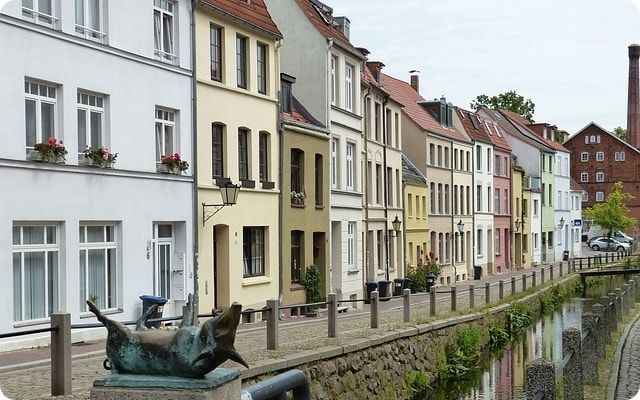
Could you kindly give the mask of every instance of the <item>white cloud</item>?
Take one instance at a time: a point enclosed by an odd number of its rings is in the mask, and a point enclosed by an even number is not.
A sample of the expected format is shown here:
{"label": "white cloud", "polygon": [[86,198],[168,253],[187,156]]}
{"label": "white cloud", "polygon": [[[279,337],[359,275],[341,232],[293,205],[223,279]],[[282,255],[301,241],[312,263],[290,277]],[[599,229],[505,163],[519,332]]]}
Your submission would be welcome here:
{"label": "white cloud", "polygon": [[639,13],[640,13],[640,0],[629,0],[634,6]]}

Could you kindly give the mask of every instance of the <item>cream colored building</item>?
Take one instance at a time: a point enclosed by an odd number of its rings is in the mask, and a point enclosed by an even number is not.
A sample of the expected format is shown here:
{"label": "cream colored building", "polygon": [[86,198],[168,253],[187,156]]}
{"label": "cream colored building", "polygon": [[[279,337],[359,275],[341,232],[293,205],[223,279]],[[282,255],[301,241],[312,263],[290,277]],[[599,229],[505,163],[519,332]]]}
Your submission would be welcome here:
{"label": "cream colored building", "polygon": [[[201,207],[199,214],[199,280],[200,312],[209,312],[211,308],[227,306],[233,302],[240,302],[245,309],[263,307],[268,299],[279,298],[279,196],[281,188],[278,181],[280,157],[278,131],[279,55],[278,50],[282,36],[261,2],[230,7],[226,1],[199,0],[195,16],[197,99],[198,166],[197,177],[199,203],[213,205],[221,203],[220,188],[230,182],[242,186],[236,205],[219,209],[215,207]],[[256,20],[256,8],[265,17]]]}
{"label": "cream colored building", "polygon": [[414,268],[426,262],[429,255],[429,225],[428,212],[422,207],[415,207],[416,200],[419,205],[422,201],[428,204],[429,201],[426,177],[419,170],[406,156],[402,156],[403,168],[403,192],[405,208],[404,219],[405,251],[405,274],[410,269]]}

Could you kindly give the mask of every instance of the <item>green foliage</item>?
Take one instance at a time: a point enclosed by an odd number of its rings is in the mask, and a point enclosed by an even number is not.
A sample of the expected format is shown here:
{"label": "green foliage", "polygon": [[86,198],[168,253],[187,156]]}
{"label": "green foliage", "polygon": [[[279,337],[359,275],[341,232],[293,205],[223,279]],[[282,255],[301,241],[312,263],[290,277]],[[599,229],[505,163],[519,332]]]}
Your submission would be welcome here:
{"label": "green foliage", "polygon": [[416,370],[407,372],[405,379],[405,385],[409,393],[409,398],[413,400],[418,400],[425,399],[428,395],[432,388],[429,383],[429,379],[425,373],[421,371],[414,371]]}
{"label": "green foliage", "polygon": [[626,203],[632,199],[631,195],[624,192],[624,188],[621,182],[615,183],[612,191],[608,196],[606,202],[598,203],[584,211],[585,219],[592,220],[594,224],[598,225],[607,231],[609,236],[615,231],[625,231],[632,227],[636,224],[636,220],[632,217]]}
{"label": "green foliage", "polygon": [[507,315],[509,323],[509,332],[512,337],[516,337],[531,325],[532,321],[531,314],[525,307],[520,304],[515,304],[507,311]]}
{"label": "green foliage", "polygon": [[523,116],[527,121],[533,122],[533,117],[535,110],[535,103],[530,99],[526,99],[522,96],[518,94],[515,90],[512,90],[507,92],[499,94],[495,96],[479,95],[471,104],[471,108],[475,110],[482,106],[483,106],[493,109],[502,109],[511,111]]}
{"label": "green foliage", "polygon": [[626,142],[627,140],[627,131],[625,128],[621,127],[616,127],[613,132],[615,136],[616,136],[620,139]]}
{"label": "green foliage", "polygon": [[321,276],[318,266],[310,266],[304,271],[303,284],[306,294],[306,301],[309,303],[313,303],[320,302],[322,299],[320,288],[320,284]]}
{"label": "green foliage", "polygon": [[454,342],[448,346],[447,351],[446,362],[440,366],[438,373],[439,377],[444,380],[457,379],[461,378],[478,368],[478,364],[480,359],[481,349],[481,342],[482,332],[476,327],[470,327],[466,327],[458,331]]}
{"label": "green foliage", "polygon": [[505,348],[512,338],[507,330],[499,326],[495,325],[489,327],[489,340],[488,344],[489,348],[492,352],[498,352]]}
{"label": "green foliage", "polygon": [[423,262],[422,260],[418,260],[417,266],[407,268],[406,276],[413,284],[414,291],[426,291],[428,287],[428,278],[429,274],[433,274],[434,279],[437,279],[441,272],[441,267],[437,264],[437,260],[430,256]]}

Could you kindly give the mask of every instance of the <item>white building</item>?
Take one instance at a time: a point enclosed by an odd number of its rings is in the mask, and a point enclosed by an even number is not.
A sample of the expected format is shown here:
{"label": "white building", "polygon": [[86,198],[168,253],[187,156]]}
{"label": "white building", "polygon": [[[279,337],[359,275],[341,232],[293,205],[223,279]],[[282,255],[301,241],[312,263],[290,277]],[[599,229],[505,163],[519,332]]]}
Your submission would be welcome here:
{"label": "white building", "polygon": [[542,230],[541,199],[540,187],[541,185],[540,178],[527,177],[526,188],[530,190],[531,195],[529,215],[531,216],[531,220],[529,224],[530,229],[529,236],[531,238],[532,260],[532,265],[535,266],[542,264],[542,258],[541,235]]}
{"label": "white building", "polygon": [[554,186],[556,199],[555,204],[555,214],[554,212],[556,227],[555,260],[562,260],[565,251],[571,254],[573,250],[574,236],[571,212],[572,208],[573,196],[570,190],[570,153],[566,150],[562,151],[557,147],[554,166]]}
{"label": "white building", "polygon": [[570,238],[572,245],[570,246],[571,252],[571,257],[573,258],[582,256],[582,228],[583,224],[582,213],[582,204],[583,188],[581,187],[572,179],[570,188],[571,208],[569,224],[571,232]]}
{"label": "white building", "polygon": [[[141,311],[140,295],[153,294],[170,298],[164,315],[179,313],[192,284],[193,206],[193,182],[191,168],[181,175],[159,173],[161,156],[178,152],[186,162],[192,163],[192,144],[190,2],[165,0],[125,2],[103,1],[22,0],[9,2],[0,12],[0,46],[3,56],[0,101],[3,117],[0,156],[0,264],[4,267],[0,291],[6,295],[0,307],[0,332],[47,326],[49,313],[61,310],[72,314],[72,323],[93,321],[84,304],[89,298],[118,321],[136,319]],[[63,142],[68,152],[65,163],[29,162],[37,143],[47,142],[51,136]],[[91,167],[81,153],[88,147],[97,148],[104,146],[119,154],[112,169]]]}

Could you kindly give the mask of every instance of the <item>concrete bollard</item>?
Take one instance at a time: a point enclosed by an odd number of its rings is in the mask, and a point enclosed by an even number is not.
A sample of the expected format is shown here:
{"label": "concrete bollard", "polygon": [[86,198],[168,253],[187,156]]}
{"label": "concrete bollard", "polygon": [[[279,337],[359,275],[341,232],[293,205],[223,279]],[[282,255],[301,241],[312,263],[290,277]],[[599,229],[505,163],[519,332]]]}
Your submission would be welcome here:
{"label": "concrete bollard", "polygon": [[569,357],[568,361],[565,365],[563,370],[564,394],[563,400],[584,400],[583,374],[582,355],[582,343],[581,332],[575,328],[570,328],[562,331],[562,347],[563,359]]}
{"label": "concrete bollard", "polygon": [[267,350],[276,350],[278,347],[278,332],[279,316],[280,312],[279,307],[280,304],[278,299],[272,300],[267,300],[268,315],[267,320]]}
{"label": "concrete bollard", "polygon": [[559,278],[562,278],[563,276],[564,263],[562,262],[560,262],[559,265]]}
{"label": "concrete bollard", "polygon": [[516,279],[517,278],[513,277],[511,279],[511,295],[514,296],[515,296],[517,290],[516,285]]}
{"label": "concrete bollard", "polygon": [[470,309],[474,309],[475,307],[475,285],[470,285],[469,288],[469,307]]}
{"label": "concrete bollard", "polygon": [[435,287],[431,287],[430,291],[429,300],[430,298],[429,305],[429,315],[433,317],[436,316],[437,311],[436,304],[436,291]]}
{"label": "concrete bollard", "polygon": [[552,263],[549,268],[549,280],[552,281],[554,280],[554,267]]}
{"label": "concrete bollard", "polygon": [[545,281],[545,269],[543,265],[540,270],[541,278],[541,284],[544,285]]}
{"label": "concrete bollard", "polygon": [[489,282],[485,282],[485,305],[487,305],[491,304],[491,286]]}
{"label": "concrete bollard", "polygon": [[403,320],[406,324],[407,323],[411,321],[411,313],[410,309],[411,305],[410,301],[411,297],[411,290],[409,289],[403,289]]}
{"label": "concrete bollard", "polygon": [[[526,366],[526,384],[525,391],[527,399],[536,399],[540,398],[544,400],[555,400],[556,392],[556,377],[555,366],[553,362],[542,359],[537,359]],[[541,393],[543,397],[537,397]]]}
{"label": "concrete bollard", "polygon": [[532,286],[534,289],[537,285],[537,271],[534,270],[532,273]]}
{"label": "concrete bollard", "polygon": [[499,300],[503,300],[504,298],[504,288],[505,282],[504,280],[500,280],[499,283]]}
{"label": "concrete bollard", "polygon": [[371,292],[370,297],[370,327],[373,329],[377,329],[379,326],[379,294],[377,290]]}
{"label": "concrete bollard", "polygon": [[451,311],[454,312],[457,310],[457,290],[456,286],[452,286],[451,289]]}
{"label": "concrete bollard", "polygon": [[588,269],[591,269],[592,263],[592,256],[589,256],[588,259],[588,266],[587,264]]}
{"label": "concrete bollard", "polygon": [[52,396],[72,395],[72,374],[71,351],[71,314],[55,313],[51,315],[51,347],[50,351],[51,355],[51,390]]}
{"label": "concrete bollard", "polygon": [[[581,323],[583,335],[581,356],[582,358],[582,366],[596,366],[600,357],[599,352],[598,337],[599,333],[597,329],[597,318],[594,314],[586,312],[588,313],[583,313]],[[591,382],[597,381],[598,377],[598,373],[597,368],[593,367],[591,368],[587,367],[582,370],[584,381]]]}
{"label": "concrete bollard", "polygon": [[527,289],[527,277],[526,273],[525,273],[521,275],[522,281],[522,292],[525,292]]}
{"label": "concrete bollard", "polygon": [[583,267],[583,260],[581,257],[579,260],[579,270],[582,271]]}
{"label": "concrete bollard", "polygon": [[330,293],[327,298],[328,314],[328,338],[335,338],[337,335],[337,309],[338,305],[337,296],[335,293]]}

